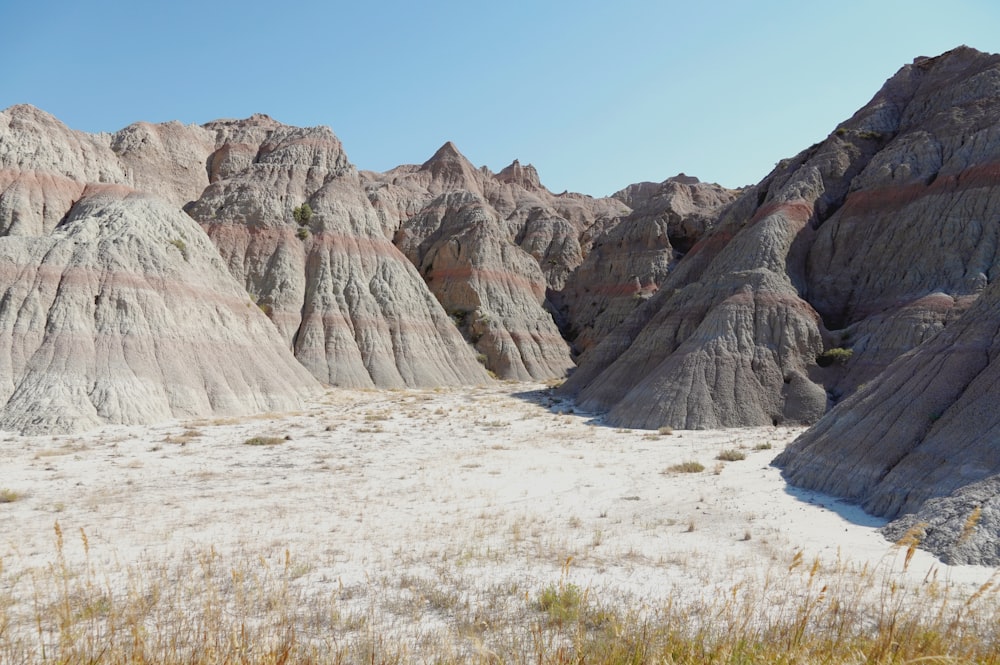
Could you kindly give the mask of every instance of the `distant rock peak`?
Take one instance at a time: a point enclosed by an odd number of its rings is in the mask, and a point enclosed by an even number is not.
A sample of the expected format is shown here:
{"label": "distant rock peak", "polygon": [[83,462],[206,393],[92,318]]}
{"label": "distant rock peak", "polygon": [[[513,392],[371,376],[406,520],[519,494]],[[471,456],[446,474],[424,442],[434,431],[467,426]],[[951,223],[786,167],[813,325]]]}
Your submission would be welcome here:
{"label": "distant rock peak", "polygon": [[522,165],[516,158],[510,165],[503,169],[496,175],[496,179],[502,182],[518,185],[529,190],[537,190],[542,189],[538,173],[534,166],[530,164]]}

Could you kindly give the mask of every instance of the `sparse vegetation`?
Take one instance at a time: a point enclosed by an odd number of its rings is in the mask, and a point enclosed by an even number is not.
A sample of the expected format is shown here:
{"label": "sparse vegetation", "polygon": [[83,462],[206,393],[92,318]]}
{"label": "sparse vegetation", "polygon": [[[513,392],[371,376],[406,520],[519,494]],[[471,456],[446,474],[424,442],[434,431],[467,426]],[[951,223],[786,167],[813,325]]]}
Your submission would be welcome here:
{"label": "sparse vegetation", "polygon": [[12,503],[20,499],[21,495],[17,492],[13,490],[6,488],[0,488],[0,504]]}
{"label": "sparse vegetation", "polygon": [[309,238],[311,234],[309,229],[305,227],[300,227],[296,232],[296,237],[301,240],[305,240]]}
{"label": "sparse vegetation", "polygon": [[695,461],[687,461],[667,467],[665,473],[699,473],[705,471],[705,466],[699,462]]}
{"label": "sparse vegetation", "polygon": [[853,350],[848,348],[836,347],[825,351],[817,356],[816,361],[820,367],[828,367],[834,364],[846,364],[853,354]]}
{"label": "sparse vegetation", "polygon": [[540,592],[536,607],[546,614],[550,622],[560,625],[578,620],[587,596],[580,587],[574,584],[562,581],[557,585],[550,585]]}
{"label": "sparse vegetation", "polygon": [[720,452],[716,457],[717,460],[724,461],[741,461],[746,459],[746,454],[742,451],[735,449],[727,449]]}
{"label": "sparse vegetation", "polygon": [[181,254],[185,261],[189,261],[189,254],[187,246],[184,240],[180,238],[175,238],[170,241],[170,244],[179,250]]}
{"label": "sparse vegetation", "polygon": [[268,436],[256,436],[243,441],[244,445],[257,446],[267,446],[276,445],[284,443],[286,439],[282,437]]}
{"label": "sparse vegetation", "polygon": [[163,439],[165,443],[179,444],[183,446],[201,436],[202,434],[198,429],[187,429],[178,435],[169,435]]}
{"label": "sparse vegetation", "polygon": [[770,442],[762,442],[755,445],[753,449],[757,451],[769,450],[773,448],[773,444]]}
{"label": "sparse vegetation", "polygon": [[674,432],[672,427],[667,426],[663,426],[658,429],[658,433],[663,436],[673,435]]}
{"label": "sparse vegetation", "polygon": [[307,203],[303,203],[303,204],[293,209],[293,219],[301,226],[308,225],[313,215],[312,207]]}

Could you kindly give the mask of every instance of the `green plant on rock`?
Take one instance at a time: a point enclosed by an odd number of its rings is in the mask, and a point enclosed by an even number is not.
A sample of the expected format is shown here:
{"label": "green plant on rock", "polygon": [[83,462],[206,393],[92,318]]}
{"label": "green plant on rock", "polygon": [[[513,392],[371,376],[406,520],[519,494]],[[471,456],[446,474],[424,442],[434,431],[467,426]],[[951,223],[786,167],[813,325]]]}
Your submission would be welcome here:
{"label": "green plant on rock", "polygon": [[309,229],[303,226],[298,229],[296,233],[297,238],[301,240],[306,240],[310,235]]}
{"label": "green plant on rock", "polygon": [[817,356],[816,363],[821,367],[827,367],[836,364],[844,364],[853,356],[853,350],[848,348],[836,347],[825,351]]}
{"label": "green plant on rock", "polygon": [[308,203],[303,203],[303,204],[293,209],[293,218],[301,227],[309,224],[313,214],[311,207]]}

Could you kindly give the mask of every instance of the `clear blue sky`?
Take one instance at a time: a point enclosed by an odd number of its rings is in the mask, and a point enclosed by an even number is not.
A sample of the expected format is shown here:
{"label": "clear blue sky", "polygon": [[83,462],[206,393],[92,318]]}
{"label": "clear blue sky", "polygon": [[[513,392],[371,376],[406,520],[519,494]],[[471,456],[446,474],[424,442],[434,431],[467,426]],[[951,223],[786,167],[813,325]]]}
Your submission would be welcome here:
{"label": "clear blue sky", "polygon": [[132,1],[110,0],[2,0],[0,7],[0,108],[27,102],[48,111],[73,128],[90,132],[114,131],[136,121],[198,123],[262,112],[290,125],[329,125],[343,142],[350,160],[361,169],[385,170],[401,163],[421,163],[449,139],[475,164],[498,170],[516,158],[535,165],[547,187],[604,196],[632,182],[663,179],[680,171],[729,186],[756,183],[780,160],[818,141],[870,99],[887,78],[918,55],[935,55],[961,44],[1000,53],[1000,4],[994,0],[743,1],[639,0],[378,2],[219,0]]}

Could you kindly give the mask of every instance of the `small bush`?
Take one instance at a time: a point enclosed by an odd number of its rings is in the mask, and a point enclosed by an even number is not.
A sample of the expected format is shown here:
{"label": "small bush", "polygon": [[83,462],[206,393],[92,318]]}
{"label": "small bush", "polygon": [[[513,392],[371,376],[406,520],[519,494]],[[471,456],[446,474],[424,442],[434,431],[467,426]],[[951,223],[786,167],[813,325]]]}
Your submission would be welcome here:
{"label": "small bush", "polygon": [[277,445],[283,443],[286,439],[280,437],[255,436],[244,441],[244,445],[259,446]]}
{"label": "small bush", "polygon": [[548,615],[549,620],[553,623],[560,625],[564,623],[576,621],[580,616],[584,601],[584,593],[578,585],[561,583],[557,586],[551,585],[542,590],[537,601],[537,607]]}
{"label": "small bush", "polygon": [[663,436],[672,435],[674,430],[668,426],[663,426],[658,429],[658,433]]}
{"label": "small bush", "polygon": [[304,240],[310,237],[310,232],[308,228],[304,227],[300,227],[296,232],[296,237],[301,240]]}
{"label": "small bush", "polygon": [[17,492],[10,489],[4,488],[0,490],[0,504],[12,503],[20,499],[21,495]]}
{"label": "small bush", "polygon": [[303,203],[303,204],[293,209],[293,219],[301,226],[305,226],[310,222],[313,212],[308,203]]}
{"label": "small bush", "polygon": [[817,356],[816,361],[820,367],[827,367],[835,363],[843,365],[852,357],[853,353],[852,349],[839,347],[827,350]]}
{"label": "small bush", "polygon": [[773,444],[770,442],[763,442],[755,445],[754,448],[755,451],[769,450],[773,448]]}
{"label": "small bush", "polygon": [[666,472],[671,473],[699,473],[705,470],[705,466],[697,461],[686,461],[679,464],[673,465],[667,468]]}
{"label": "small bush", "polygon": [[717,460],[726,461],[740,461],[746,459],[746,454],[741,451],[733,449],[728,449],[720,452],[716,457]]}

